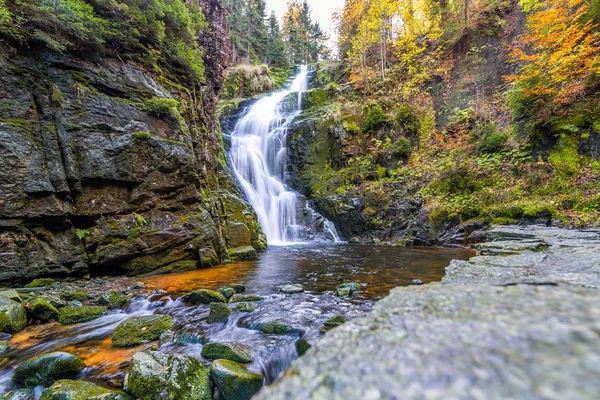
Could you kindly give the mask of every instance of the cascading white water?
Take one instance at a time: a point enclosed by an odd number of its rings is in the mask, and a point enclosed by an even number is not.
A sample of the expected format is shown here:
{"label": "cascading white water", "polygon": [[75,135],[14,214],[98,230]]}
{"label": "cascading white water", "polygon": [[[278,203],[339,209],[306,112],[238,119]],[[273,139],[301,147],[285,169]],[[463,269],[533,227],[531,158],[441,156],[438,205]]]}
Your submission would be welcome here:
{"label": "cascading white water", "polygon": [[[302,94],[308,89],[308,79],[309,71],[307,66],[302,66],[298,74],[288,88],[274,93],[257,101],[238,122],[231,136],[232,141],[230,155],[234,172],[243,190],[258,216],[259,222],[270,244],[301,241],[300,233],[304,227],[298,221],[300,198],[299,194],[285,186],[285,168],[287,160],[287,150],[286,139],[290,123],[301,113]],[[293,93],[298,93],[297,104],[293,110],[284,110],[283,100]],[[334,241],[339,240],[332,224],[328,220],[326,228]]]}

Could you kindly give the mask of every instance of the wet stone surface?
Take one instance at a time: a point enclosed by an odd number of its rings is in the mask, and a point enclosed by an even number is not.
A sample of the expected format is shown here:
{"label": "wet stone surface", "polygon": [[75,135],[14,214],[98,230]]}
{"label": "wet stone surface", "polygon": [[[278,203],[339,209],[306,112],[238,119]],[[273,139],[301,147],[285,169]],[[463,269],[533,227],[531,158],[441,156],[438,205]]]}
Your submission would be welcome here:
{"label": "wet stone surface", "polygon": [[[600,392],[600,337],[599,333],[600,321],[600,231],[573,231],[540,227],[501,227],[490,231],[490,244],[479,249],[481,253],[504,247],[512,252],[510,256],[477,256],[468,261],[453,261],[443,282],[394,289],[389,296],[378,302],[366,317],[354,319],[330,331],[302,357],[295,361],[282,379],[259,393],[256,399],[396,399],[401,394],[402,399],[543,398],[597,399]],[[543,248],[537,251],[529,250],[531,242],[544,242]]]}

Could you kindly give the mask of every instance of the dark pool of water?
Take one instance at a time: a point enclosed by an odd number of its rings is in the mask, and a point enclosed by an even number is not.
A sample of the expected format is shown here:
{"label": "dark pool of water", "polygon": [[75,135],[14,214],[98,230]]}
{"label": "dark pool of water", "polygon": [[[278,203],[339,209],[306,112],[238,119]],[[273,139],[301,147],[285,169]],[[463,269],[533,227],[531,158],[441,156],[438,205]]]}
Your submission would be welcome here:
{"label": "dark pool of water", "polygon": [[[267,384],[284,371],[298,354],[297,346],[300,341],[315,343],[323,334],[323,323],[332,316],[343,315],[349,319],[360,317],[369,311],[376,300],[382,298],[394,287],[409,285],[416,278],[426,283],[441,280],[445,268],[452,259],[467,259],[473,255],[472,251],[457,249],[402,248],[338,244],[313,244],[281,247],[272,247],[255,261],[236,262],[220,267],[174,274],[140,278],[148,289],[156,289],[155,293],[136,300],[125,310],[113,310],[109,314],[90,322],[69,326],[54,323],[30,327],[14,336],[8,343],[10,351],[0,356],[0,394],[11,389],[10,378],[16,365],[28,358],[45,352],[63,350],[79,355],[90,368],[85,370],[81,378],[115,386],[122,384],[128,362],[134,353],[144,348],[158,348],[157,342],[130,349],[117,349],[111,346],[110,334],[118,324],[132,315],[169,314],[175,319],[175,332],[189,339],[161,346],[160,351],[185,353],[199,358],[203,340],[240,342],[252,347],[254,361],[248,368],[264,373]],[[226,324],[211,324],[207,322],[208,306],[188,306],[176,300],[182,293],[202,288],[215,289],[234,282],[242,283],[248,288],[246,293],[264,296],[264,301],[254,303],[254,313],[242,313],[232,306],[232,315]],[[285,335],[268,335],[260,331],[261,325],[277,320],[294,328],[293,332]],[[335,289],[343,282],[359,282],[363,289],[347,300],[335,296]],[[280,286],[289,283],[301,283],[307,292],[293,295],[285,295],[278,292]]]}

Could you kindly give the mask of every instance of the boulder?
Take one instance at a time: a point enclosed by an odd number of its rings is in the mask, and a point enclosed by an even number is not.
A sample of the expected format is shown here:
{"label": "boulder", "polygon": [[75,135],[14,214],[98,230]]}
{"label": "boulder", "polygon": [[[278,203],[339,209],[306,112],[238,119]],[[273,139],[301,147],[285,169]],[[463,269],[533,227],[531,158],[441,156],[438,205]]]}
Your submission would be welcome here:
{"label": "boulder", "polygon": [[262,325],[260,329],[263,333],[270,334],[283,334],[291,332],[294,330],[292,327],[282,322],[276,321],[272,322],[269,322]]}
{"label": "boulder", "polygon": [[102,386],[89,382],[84,381],[66,380],[67,379],[54,382],[49,388],[45,390],[39,400],[131,400],[131,397],[125,393],[121,391],[106,388]]}
{"label": "boulder", "polygon": [[79,307],[67,306],[69,307],[64,307],[59,310],[58,318],[61,323],[65,325],[72,324],[89,321],[99,317],[108,309],[104,306],[83,306]]}
{"label": "boulder", "polygon": [[87,300],[89,296],[87,291],[83,290],[73,290],[63,293],[62,298],[63,298],[68,301],[83,301]]}
{"label": "boulder", "polygon": [[132,317],[120,323],[115,329],[112,336],[112,342],[115,347],[128,347],[159,339],[162,333],[173,327],[173,321],[172,317],[165,315],[150,315],[146,316]]}
{"label": "boulder", "polygon": [[299,284],[289,284],[283,286],[279,288],[279,291],[286,294],[291,294],[300,293],[304,291],[303,285]]}
{"label": "boulder", "polygon": [[226,304],[222,303],[210,303],[210,312],[208,318],[208,323],[222,323],[227,322],[231,313],[230,308]]}
{"label": "boulder", "polygon": [[209,343],[203,346],[201,354],[203,358],[209,360],[224,359],[246,364],[252,362],[252,358],[250,352],[250,348],[244,344],[225,342],[223,343]]}
{"label": "boulder", "polygon": [[221,393],[224,400],[248,400],[261,389],[263,382],[263,376],[247,370],[244,365],[228,360],[214,360],[210,367],[210,373],[213,380]]}
{"label": "boulder", "polygon": [[341,288],[349,288],[354,292],[361,290],[361,286],[359,283],[353,282],[351,283],[344,283],[339,286],[338,289]]}
{"label": "boulder", "polygon": [[228,299],[232,297],[235,293],[235,291],[234,289],[229,287],[226,287],[219,290],[219,291],[224,297]]}
{"label": "boulder", "polygon": [[201,289],[188,293],[181,297],[181,300],[186,303],[197,305],[202,304],[219,303],[226,303],[227,299],[221,294],[215,291],[211,290]]}
{"label": "boulder", "polygon": [[250,303],[247,302],[243,302],[245,303],[241,303],[238,307],[238,310],[242,312],[245,312],[249,313],[254,312],[255,309],[254,308]]}
{"label": "boulder", "polygon": [[10,299],[14,301],[21,302],[21,298],[19,294],[16,290],[12,289],[8,289],[10,290],[6,290],[0,291],[0,297],[4,297]]}
{"label": "boulder", "polygon": [[349,297],[353,294],[353,290],[349,287],[338,287],[338,289],[336,291],[336,295],[339,297],[346,298],[344,297]]}
{"label": "boulder", "polygon": [[35,288],[51,286],[55,281],[54,279],[50,278],[39,278],[32,280],[30,283],[25,286],[25,288]]}
{"label": "boulder", "polygon": [[236,294],[238,294],[244,292],[245,292],[246,288],[243,284],[235,283],[233,284],[229,284],[224,287],[226,288],[230,288],[234,290]]}
{"label": "boulder", "polygon": [[58,310],[51,304],[46,300],[42,298],[38,297],[25,303],[24,305],[27,311],[32,318],[43,322],[47,322],[52,320],[56,320],[58,316]]}
{"label": "boulder", "polygon": [[250,302],[258,301],[262,301],[263,297],[256,295],[244,295],[236,294],[229,299],[229,303]]}
{"label": "boulder", "polygon": [[113,290],[103,295],[98,299],[98,303],[103,305],[107,305],[111,309],[117,308],[121,306],[126,302],[127,298],[125,294]]}
{"label": "boulder", "polygon": [[211,400],[212,396],[207,367],[193,357],[181,354],[167,354],[155,351],[143,351],[134,355],[125,380],[125,391],[132,394],[136,399],[145,400],[178,400],[182,399]]}
{"label": "boulder", "polygon": [[25,308],[20,303],[5,297],[0,297],[0,332],[5,333],[15,333],[23,329],[27,326],[27,316]]}
{"label": "boulder", "polygon": [[86,366],[84,362],[78,357],[72,354],[65,352],[52,352],[33,357],[25,361],[17,367],[12,378],[13,382],[25,386],[34,386],[41,385],[47,387],[57,380],[65,378],[72,378],[78,375]]}

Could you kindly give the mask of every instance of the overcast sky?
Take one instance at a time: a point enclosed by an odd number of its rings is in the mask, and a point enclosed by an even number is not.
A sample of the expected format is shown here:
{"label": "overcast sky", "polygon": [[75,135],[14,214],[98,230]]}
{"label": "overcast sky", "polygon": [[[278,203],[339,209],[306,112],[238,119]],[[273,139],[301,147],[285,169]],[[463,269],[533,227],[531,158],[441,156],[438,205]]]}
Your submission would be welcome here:
{"label": "overcast sky", "polygon": [[[332,16],[333,12],[344,5],[345,0],[307,0],[307,1],[311,8],[313,21],[318,21],[323,31],[329,34],[332,40],[335,32],[333,30]],[[270,15],[271,10],[275,11],[280,21],[280,23],[286,8],[287,0],[265,0],[268,8],[267,15]]]}

